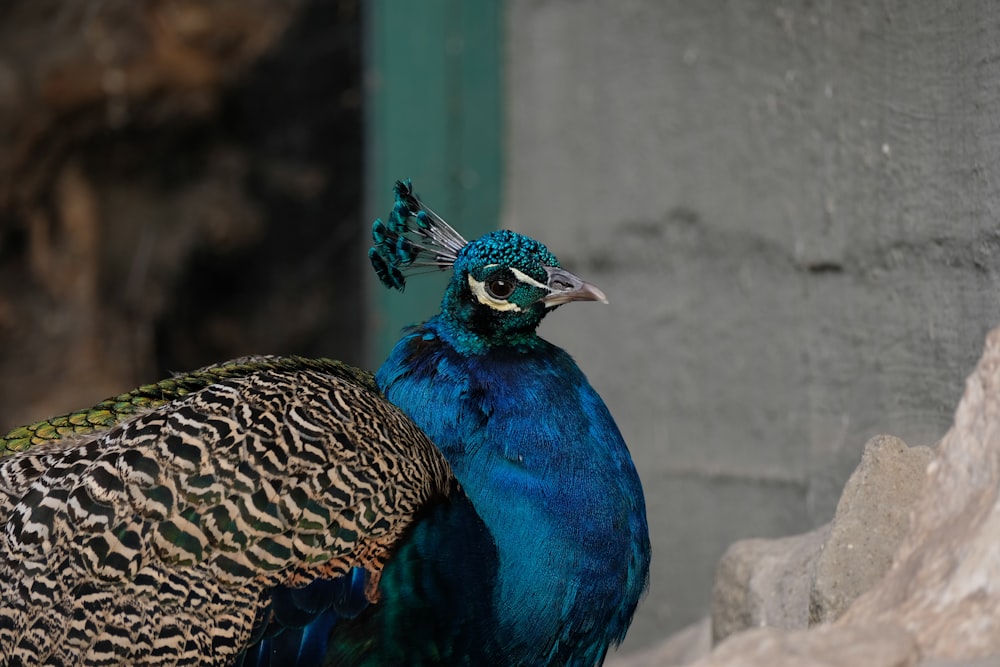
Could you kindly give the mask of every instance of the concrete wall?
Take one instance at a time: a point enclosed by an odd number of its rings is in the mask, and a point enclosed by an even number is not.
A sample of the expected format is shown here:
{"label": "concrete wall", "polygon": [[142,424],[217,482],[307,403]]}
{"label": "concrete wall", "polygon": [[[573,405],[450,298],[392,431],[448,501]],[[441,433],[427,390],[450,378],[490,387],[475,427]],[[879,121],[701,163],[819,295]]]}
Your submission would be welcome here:
{"label": "concrete wall", "polygon": [[646,487],[655,554],[652,587],[627,644],[636,649],[706,612],[714,564],[728,543],[746,536],[784,536],[829,520],[842,485],[870,435],[892,432],[912,444],[933,444],[943,433],[988,328],[1000,322],[1000,8],[989,2],[887,1],[877,2],[688,2],[657,0],[508,0],[507,122],[504,225],[540,237],[569,266],[607,291],[611,306],[570,305],[548,319],[543,334],[572,352],[614,412],[630,445]]}

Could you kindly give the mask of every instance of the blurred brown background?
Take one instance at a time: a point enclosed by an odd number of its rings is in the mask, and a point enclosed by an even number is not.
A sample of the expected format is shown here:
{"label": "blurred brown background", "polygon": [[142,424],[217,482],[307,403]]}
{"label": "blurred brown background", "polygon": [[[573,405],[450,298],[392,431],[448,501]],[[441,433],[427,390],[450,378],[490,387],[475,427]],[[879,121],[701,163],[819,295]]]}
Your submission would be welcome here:
{"label": "blurred brown background", "polygon": [[249,353],[292,353],[335,356],[358,364],[361,314],[361,163],[360,19],[358,2],[350,0],[216,0],[212,2],[105,0],[98,2],[8,0],[0,10],[0,430],[44,416],[82,406],[166,374]]}

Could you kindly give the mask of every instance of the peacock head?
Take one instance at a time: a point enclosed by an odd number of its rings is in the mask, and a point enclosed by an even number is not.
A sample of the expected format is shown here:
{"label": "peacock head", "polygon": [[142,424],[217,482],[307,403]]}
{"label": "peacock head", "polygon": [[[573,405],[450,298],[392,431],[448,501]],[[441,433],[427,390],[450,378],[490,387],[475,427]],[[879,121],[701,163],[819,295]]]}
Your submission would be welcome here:
{"label": "peacock head", "polygon": [[453,275],[442,303],[442,317],[465,337],[473,339],[479,347],[511,343],[532,335],[545,314],[561,304],[579,300],[608,302],[602,291],[560,267],[558,259],[540,242],[508,230],[493,231],[469,243],[413,194],[410,180],[395,184],[396,202],[387,224],[377,219],[373,227],[373,246],[368,253],[375,272],[386,286],[401,290],[406,286],[404,274],[417,272],[421,268],[453,269]]}

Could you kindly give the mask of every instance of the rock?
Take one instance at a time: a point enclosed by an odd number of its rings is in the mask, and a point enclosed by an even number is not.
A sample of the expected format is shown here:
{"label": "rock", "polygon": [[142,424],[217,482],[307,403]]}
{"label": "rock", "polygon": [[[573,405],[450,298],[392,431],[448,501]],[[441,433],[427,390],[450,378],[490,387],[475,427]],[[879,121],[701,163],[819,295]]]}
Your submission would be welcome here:
{"label": "rock", "polygon": [[[939,445],[914,508],[914,518],[895,555],[888,573],[850,606],[838,620],[806,630],[754,629],[727,638],[708,656],[692,664],[696,667],[779,667],[783,665],[837,667],[975,667],[1000,663],[1000,328],[988,334],[983,357],[966,383],[966,390],[956,412],[954,424]],[[886,440],[870,449],[869,471],[916,468],[916,459],[904,453],[909,462],[898,466],[887,462],[900,457],[898,444]],[[875,560],[882,551],[865,551],[877,537],[856,532],[868,527],[861,521],[837,536],[832,529],[830,541],[858,545]],[[868,487],[869,481],[861,480],[853,487],[856,497],[841,504],[853,512],[871,500],[879,508],[878,494]],[[834,570],[845,576],[849,571],[842,561]]]}
{"label": "rock", "polygon": [[711,621],[709,617],[705,618],[678,631],[652,648],[626,656],[609,658],[605,667],[682,667],[709,653],[711,646]]}
{"label": "rock", "polygon": [[933,457],[933,451],[927,447],[909,447],[900,439],[885,435],[874,437],[866,444],[860,464],[848,481],[838,504],[830,533],[815,564],[815,576],[810,597],[809,624],[831,621],[839,617],[857,597],[871,589],[889,570],[893,556],[909,528],[910,515],[924,485],[927,467]]}
{"label": "rock", "polygon": [[817,560],[830,532],[830,524],[805,534],[777,539],[753,539],[739,541],[730,546],[717,567],[712,598],[712,642],[716,643],[736,632],[755,627],[807,628],[809,620],[810,591]]}
{"label": "rock", "polygon": [[909,516],[924,484],[926,467],[934,455],[929,447],[909,447],[900,439],[890,436],[876,436],[867,443],[860,464],[847,483],[832,523],[803,535],[770,540],[745,540],[733,544],[722,558],[717,569],[712,602],[713,642],[717,643],[735,632],[761,626],[796,629],[838,618],[857,597],[871,588],[889,569],[893,556],[909,527]]}
{"label": "rock", "polygon": [[689,667],[916,667],[919,663],[919,651],[912,636],[893,624],[882,626],[856,626],[849,628],[822,626],[809,630],[787,630],[776,628],[761,628],[732,636],[717,647],[709,656],[693,663]]}
{"label": "rock", "polygon": [[896,556],[891,570],[878,586],[852,605],[841,621],[845,626],[887,621],[902,626],[915,636],[922,651],[930,657],[964,661],[1000,653],[1000,469],[1000,329],[994,329],[987,337],[984,355],[967,381],[965,392],[956,411],[954,425],[940,442],[938,455],[929,467],[927,488],[916,507],[914,524]]}

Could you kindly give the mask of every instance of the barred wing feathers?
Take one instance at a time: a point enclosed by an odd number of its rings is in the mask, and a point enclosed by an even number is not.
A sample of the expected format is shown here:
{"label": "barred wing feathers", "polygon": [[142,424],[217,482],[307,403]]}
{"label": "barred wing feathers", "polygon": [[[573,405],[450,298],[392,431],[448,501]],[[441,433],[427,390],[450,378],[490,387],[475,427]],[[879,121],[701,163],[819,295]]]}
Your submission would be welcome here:
{"label": "barred wing feathers", "polygon": [[446,494],[452,483],[447,463],[425,436],[374,389],[368,375],[333,362],[305,364],[295,360],[252,359],[235,362],[240,370],[211,375],[216,381],[167,399],[160,406],[123,414],[116,425],[40,444],[0,460],[0,664],[223,664],[232,662],[269,620],[270,590],[280,586],[302,587],[319,578],[334,578],[359,565],[369,572],[365,595],[374,601],[382,565],[417,510],[430,498]]}

